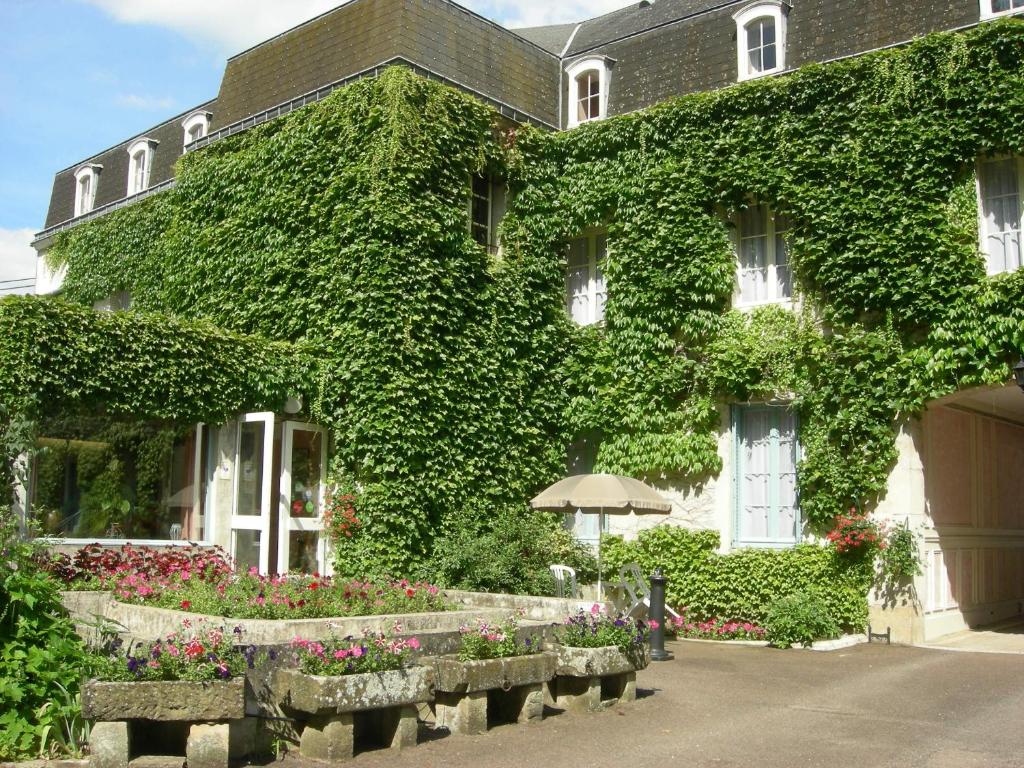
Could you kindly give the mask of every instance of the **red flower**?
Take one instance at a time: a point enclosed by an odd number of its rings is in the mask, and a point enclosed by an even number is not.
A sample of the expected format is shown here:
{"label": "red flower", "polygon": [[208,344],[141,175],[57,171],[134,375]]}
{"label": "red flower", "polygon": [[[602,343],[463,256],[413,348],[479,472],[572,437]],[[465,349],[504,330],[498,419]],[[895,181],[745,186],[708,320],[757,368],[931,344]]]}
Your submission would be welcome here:
{"label": "red flower", "polygon": [[180,604],[181,609],[187,611],[189,610],[191,606],[191,602],[188,600],[182,600]]}
{"label": "red flower", "polygon": [[309,583],[307,588],[310,590],[317,590],[320,586],[319,582],[315,581],[313,581]]}
{"label": "red flower", "polygon": [[410,598],[415,596],[415,590],[411,588],[407,588],[406,591],[406,596]]}

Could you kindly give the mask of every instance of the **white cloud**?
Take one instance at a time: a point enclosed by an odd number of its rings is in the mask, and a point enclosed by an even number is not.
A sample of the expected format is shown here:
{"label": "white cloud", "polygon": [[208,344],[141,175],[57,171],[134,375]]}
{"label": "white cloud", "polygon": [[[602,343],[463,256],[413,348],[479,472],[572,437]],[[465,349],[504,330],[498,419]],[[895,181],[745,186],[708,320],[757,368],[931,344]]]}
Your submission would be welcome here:
{"label": "white cloud", "polygon": [[25,277],[34,281],[36,273],[36,251],[29,245],[34,235],[34,230],[26,228],[22,229],[12,229],[0,228],[0,297],[14,293],[27,293],[32,292],[31,286],[25,289],[13,289],[13,286],[25,285]]}
{"label": "white cloud", "polygon": [[[172,29],[190,38],[215,43],[227,54],[233,54],[282,32],[293,26],[340,5],[339,0],[200,0],[83,0],[104,10],[117,20],[124,23],[155,25]],[[547,0],[465,0],[465,6],[509,27],[532,26],[581,20],[629,5],[637,0],[564,0],[558,3]]]}
{"label": "white cloud", "polygon": [[117,105],[139,110],[165,112],[174,107],[176,103],[174,99],[170,97],[161,97],[143,96],[136,94],[119,94],[116,98]]}

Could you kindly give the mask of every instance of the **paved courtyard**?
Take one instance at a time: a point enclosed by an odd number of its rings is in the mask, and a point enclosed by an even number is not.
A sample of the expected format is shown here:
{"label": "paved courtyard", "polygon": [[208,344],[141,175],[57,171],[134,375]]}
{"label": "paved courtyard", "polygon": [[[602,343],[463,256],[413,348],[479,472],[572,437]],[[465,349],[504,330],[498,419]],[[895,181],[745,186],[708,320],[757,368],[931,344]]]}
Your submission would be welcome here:
{"label": "paved courtyard", "polygon": [[[558,714],[532,725],[499,727],[480,737],[441,737],[399,754],[387,750],[362,753],[350,764],[357,768],[393,767],[486,768],[534,766],[626,768],[643,765],[776,767],[817,766],[919,766],[930,768],[1018,768],[1024,764],[1021,724],[1024,716],[1024,658],[1018,655],[971,653],[894,646],[864,645],[836,652],[783,651],[699,643],[669,643],[676,660],[651,666],[637,678],[642,698],[635,703],[591,715]],[[296,755],[284,759],[285,768],[303,766]]]}

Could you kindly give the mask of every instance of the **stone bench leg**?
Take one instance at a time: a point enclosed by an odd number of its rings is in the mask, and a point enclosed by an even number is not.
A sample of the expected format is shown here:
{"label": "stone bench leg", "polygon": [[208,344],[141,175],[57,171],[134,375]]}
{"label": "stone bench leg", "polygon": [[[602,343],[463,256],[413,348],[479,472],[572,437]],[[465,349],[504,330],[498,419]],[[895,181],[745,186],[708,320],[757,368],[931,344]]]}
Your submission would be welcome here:
{"label": "stone bench leg", "polygon": [[521,686],[522,698],[522,705],[518,715],[517,722],[522,723],[541,720],[543,717],[545,698],[544,685],[540,683]]}
{"label": "stone bench leg", "polygon": [[354,741],[354,718],[352,713],[335,714],[315,716],[308,721],[300,736],[300,753],[304,758],[328,761],[352,759],[353,755]]}
{"label": "stone bench leg", "polygon": [[89,768],[128,768],[130,757],[128,726],[128,721],[103,721],[95,723],[92,727],[89,740],[90,751]]}
{"label": "stone bench leg", "polygon": [[487,732],[487,691],[479,691],[468,693],[459,693],[439,692],[435,693],[435,708],[437,725],[447,727],[452,735],[477,735]]}
{"label": "stone bench leg", "polygon": [[601,692],[601,680],[597,677],[580,677],[558,676],[556,680],[556,698],[557,706],[568,711],[579,712],[588,712],[599,711],[602,707]]}
{"label": "stone bench leg", "polygon": [[417,742],[418,727],[417,723],[418,711],[416,705],[408,705],[376,710],[371,713],[364,713],[364,719],[356,718],[357,723],[356,727],[361,737],[367,732],[359,729],[366,728],[377,744],[395,749],[401,749],[415,746]]}
{"label": "stone bench leg", "polygon": [[601,678],[601,699],[609,705],[617,703],[633,702],[636,698],[636,672],[628,672],[619,674],[606,676]]}
{"label": "stone bench leg", "polygon": [[230,732],[231,726],[229,722],[217,723],[193,723],[189,728],[186,746],[186,761],[188,768],[228,768],[230,752]]}

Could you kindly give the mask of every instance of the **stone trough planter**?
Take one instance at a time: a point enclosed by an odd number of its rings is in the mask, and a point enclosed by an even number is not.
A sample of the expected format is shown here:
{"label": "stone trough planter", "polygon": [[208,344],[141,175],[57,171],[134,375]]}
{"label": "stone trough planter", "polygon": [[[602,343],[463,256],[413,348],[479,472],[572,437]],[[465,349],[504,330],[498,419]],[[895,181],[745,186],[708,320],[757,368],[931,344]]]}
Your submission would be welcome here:
{"label": "stone trough planter", "polygon": [[85,684],[82,694],[82,709],[84,718],[94,721],[90,737],[91,768],[127,768],[130,760],[140,754],[153,754],[152,750],[183,737],[185,758],[188,768],[227,768],[230,758],[245,755],[251,740],[248,727],[256,723],[245,719],[245,679],[239,678],[233,680],[204,682],[180,681],[108,682],[90,680]]}
{"label": "stone trough planter", "polygon": [[428,702],[432,697],[434,672],[433,667],[410,667],[398,670],[339,676],[320,676],[308,675],[294,669],[280,669],[275,674],[273,687],[285,711],[292,711],[302,723],[299,748],[302,757],[318,760],[341,760],[353,758],[357,736],[397,750],[417,744],[417,705]]}
{"label": "stone trough planter", "polygon": [[627,654],[616,647],[581,648],[561,646],[556,648],[557,658],[556,675],[548,686],[548,704],[558,708],[573,711],[596,711],[619,702],[635,701],[636,695],[636,671],[645,668],[649,662],[649,647],[645,644],[633,654]]}
{"label": "stone trough planter", "polygon": [[515,657],[470,661],[461,661],[455,657],[439,657],[433,660],[436,672],[435,691],[435,709],[436,725],[446,727],[454,735],[471,735],[484,733],[490,725],[499,722],[528,722],[542,719],[544,704],[544,684],[551,680],[555,674],[556,658],[550,651]]}

